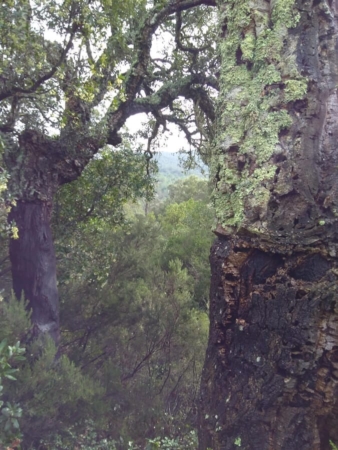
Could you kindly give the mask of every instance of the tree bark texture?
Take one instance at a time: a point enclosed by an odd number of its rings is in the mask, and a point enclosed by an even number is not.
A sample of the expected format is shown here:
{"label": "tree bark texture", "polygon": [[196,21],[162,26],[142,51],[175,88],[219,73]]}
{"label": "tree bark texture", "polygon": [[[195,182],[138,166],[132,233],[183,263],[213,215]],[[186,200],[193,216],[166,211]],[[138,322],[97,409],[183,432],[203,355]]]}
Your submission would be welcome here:
{"label": "tree bark texture", "polygon": [[19,238],[10,240],[10,257],[12,269],[13,285],[14,292],[17,298],[23,297],[28,301],[28,305],[32,312],[33,333],[36,336],[47,332],[57,344],[59,340],[59,301],[56,277],[56,260],[50,225],[51,204],[37,200],[35,202],[19,201],[10,213],[9,220],[14,221],[19,230]]}
{"label": "tree bark texture", "polygon": [[203,414],[200,418],[203,429],[200,449],[236,449],[236,440],[241,443],[241,448],[262,450],[329,449],[329,439],[337,440],[338,346],[338,320],[336,262],[331,258],[316,252],[297,252],[289,256],[253,248],[251,240],[242,238],[233,239],[219,238],[212,247],[211,325],[210,336],[201,392]]}
{"label": "tree bark texture", "polygon": [[[50,222],[54,195],[61,184],[75,180],[80,174],[90,159],[91,141],[87,138],[85,150],[72,154],[61,140],[53,140],[34,130],[26,130],[19,136],[18,145],[9,146],[5,159],[8,170],[10,174],[9,191],[16,200],[16,206],[12,207],[8,220],[10,224],[15,224],[18,229],[18,239],[10,239],[10,253],[13,287],[15,294],[19,299],[25,297],[32,312],[33,333],[35,337],[41,334],[49,334],[57,344],[59,340],[59,301],[56,276],[56,261]],[[78,144],[81,151],[81,139],[85,140],[79,132],[79,136],[73,145]]]}
{"label": "tree bark texture", "polygon": [[[233,64],[224,69],[221,78],[228,81],[228,70],[241,74],[229,88],[224,86],[219,112],[221,125],[214,155],[215,200],[219,222],[216,232],[218,237],[211,251],[212,278],[210,304],[210,335],[201,385],[201,405],[199,413],[199,449],[226,450],[239,448],[257,450],[330,450],[330,440],[338,444],[338,225],[337,221],[338,183],[338,126],[337,1],[295,1],[292,12],[298,23],[282,28],[291,16],[283,16],[278,25],[277,13],[288,3],[259,1],[220,2],[223,40],[233,39],[230,22],[241,7],[249,16],[238,29],[238,39],[252,43],[255,52],[259,52],[260,36],[268,29],[264,39],[276,31],[281,35],[280,61],[266,56],[258,62],[252,59],[247,46],[238,46]],[[273,74],[274,82],[262,84],[260,97],[252,101],[244,95],[246,78],[250,87],[261,76],[261,68],[266,61],[269,69],[278,71],[280,76]],[[260,131],[270,114],[277,119],[276,111],[287,113],[289,119],[277,129],[276,137]],[[289,96],[288,86],[298,87],[305,81],[306,95]],[[234,134],[235,120],[247,123],[246,128]],[[298,74],[291,68],[285,68],[293,57]],[[256,121],[250,122],[248,107],[256,116]],[[257,18],[265,14],[268,20],[258,22]],[[264,145],[267,150],[263,158],[259,152]],[[232,118],[228,116],[230,102],[233,109]],[[223,53],[223,68],[228,64]]]}

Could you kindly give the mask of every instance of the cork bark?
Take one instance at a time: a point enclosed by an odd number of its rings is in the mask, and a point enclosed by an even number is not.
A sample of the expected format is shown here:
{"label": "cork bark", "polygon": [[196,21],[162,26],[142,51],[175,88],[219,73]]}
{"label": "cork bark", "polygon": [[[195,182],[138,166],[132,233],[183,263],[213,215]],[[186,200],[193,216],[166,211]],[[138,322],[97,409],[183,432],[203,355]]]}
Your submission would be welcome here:
{"label": "cork bark", "polygon": [[11,238],[9,248],[12,275],[13,289],[16,297],[25,299],[31,312],[32,326],[32,338],[41,335],[49,335],[57,345],[60,337],[59,322],[59,298],[57,286],[56,265],[56,260],[51,227],[51,216],[54,196],[60,185],[74,180],[81,174],[96,148],[91,140],[80,134],[78,139],[73,139],[74,145],[79,152],[70,152],[67,144],[60,139],[52,139],[35,130],[25,130],[20,134],[17,145],[10,148],[5,157],[6,164],[11,176],[9,182],[9,190],[16,201],[9,214],[8,219],[9,223],[16,226],[18,230],[18,239]]}
{"label": "cork bark", "polygon": [[19,239],[11,239],[9,250],[12,270],[13,288],[15,295],[19,298],[24,297],[28,302],[28,306],[32,313],[33,333],[35,337],[45,333],[50,335],[57,345],[59,341],[59,300],[56,276],[56,262],[55,253],[50,225],[51,207],[50,203],[37,200],[35,202],[19,201],[9,214],[9,220],[14,221],[19,229]]}
{"label": "cork bark", "polygon": [[[199,449],[226,450],[241,448],[248,450],[330,450],[330,440],[338,444],[338,295],[337,291],[338,261],[338,146],[338,100],[337,93],[338,71],[337,55],[338,23],[338,1],[296,1],[294,7],[299,16],[296,26],[290,27],[284,40],[280,63],[293,56],[299,74],[307,80],[307,93],[303,98],[286,101],[287,79],[285,72],[278,85],[262,86],[262,97],[279,88],[280,101],[268,110],[285,109],[291,119],[290,124],[279,131],[273,150],[265,161],[255,159],[255,153],[241,151],[242,142],[227,144],[228,139],[219,139],[216,151],[217,161],[223,160],[227,170],[218,170],[215,179],[217,198],[232,196],[226,177],[229,168],[236,170],[239,180],[244,167],[249,167],[248,180],[258,164],[274,169],[274,174],[256,181],[254,190],[243,190],[240,197],[244,206],[235,227],[230,213],[225,218],[219,210],[220,223],[216,229],[217,239],[211,251],[212,280],[210,298],[210,335],[201,385],[201,402],[199,416]],[[270,15],[278,2],[252,1],[250,4]],[[240,54],[237,64],[246,64]],[[232,191],[240,188],[234,184]]]}

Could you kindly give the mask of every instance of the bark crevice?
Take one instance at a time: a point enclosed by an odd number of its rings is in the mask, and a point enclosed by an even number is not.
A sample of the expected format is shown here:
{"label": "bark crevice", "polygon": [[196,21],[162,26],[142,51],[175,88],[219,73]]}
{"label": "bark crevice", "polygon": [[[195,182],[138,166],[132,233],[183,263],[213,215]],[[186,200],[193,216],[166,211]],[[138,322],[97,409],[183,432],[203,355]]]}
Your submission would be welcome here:
{"label": "bark crevice", "polygon": [[[236,237],[230,239],[217,239],[211,251],[212,281],[211,292],[209,345],[201,384],[200,449],[227,450],[236,448],[235,441],[239,438],[243,449],[282,450],[310,449],[329,450],[329,439],[336,439],[336,425],[338,418],[337,400],[338,390],[338,330],[337,283],[337,261],[325,251],[313,253],[313,249],[296,253],[266,253],[256,247],[247,252],[251,245],[250,238]],[[300,275],[297,280],[292,274]]]}

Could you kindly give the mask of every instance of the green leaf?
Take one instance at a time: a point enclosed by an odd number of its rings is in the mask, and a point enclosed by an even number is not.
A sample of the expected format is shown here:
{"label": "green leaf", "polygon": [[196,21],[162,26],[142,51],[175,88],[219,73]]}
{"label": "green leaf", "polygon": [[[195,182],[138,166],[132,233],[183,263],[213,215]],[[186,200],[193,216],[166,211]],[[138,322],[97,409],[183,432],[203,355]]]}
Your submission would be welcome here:
{"label": "green leaf", "polygon": [[5,338],[0,344],[0,353],[2,353],[5,348],[7,344],[7,340]]}
{"label": "green leaf", "polygon": [[17,380],[15,377],[9,374],[5,374],[4,376],[8,379],[15,381]]}
{"label": "green leaf", "polygon": [[16,418],[12,418],[12,424],[15,429],[19,429],[19,423],[17,419]]}

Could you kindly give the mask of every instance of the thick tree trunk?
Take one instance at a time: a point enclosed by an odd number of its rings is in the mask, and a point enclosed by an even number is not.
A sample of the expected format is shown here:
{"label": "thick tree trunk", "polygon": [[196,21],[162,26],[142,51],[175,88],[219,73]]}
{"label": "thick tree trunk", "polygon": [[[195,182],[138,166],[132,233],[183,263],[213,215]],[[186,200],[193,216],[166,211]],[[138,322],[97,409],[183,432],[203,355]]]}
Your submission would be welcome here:
{"label": "thick tree trunk", "polygon": [[[5,159],[10,176],[9,185],[9,190],[17,202],[9,214],[9,224],[14,222],[18,229],[18,239],[10,239],[10,256],[12,271],[13,288],[16,296],[20,299],[23,295],[29,302],[32,313],[33,332],[34,336],[47,333],[53,338],[56,344],[59,342],[59,303],[56,276],[56,261],[50,225],[53,198],[60,185],[74,180],[80,175],[90,158],[90,152],[83,151],[76,155],[67,153],[67,147],[59,140],[51,139],[34,130],[26,130],[19,136],[18,145],[9,146]],[[86,142],[89,148],[91,143],[89,138]]]}
{"label": "thick tree trunk", "polygon": [[220,5],[224,36],[221,50],[223,59],[221,76],[223,87],[220,105],[221,125],[214,156],[215,202],[220,224],[216,231],[218,237],[211,251],[212,280],[210,306],[210,336],[202,379],[199,424],[200,449],[224,450],[240,448],[248,450],[330,450],[330,439],[338,444],[338,220],[338,152],[337,148],[338,126],[337,1],[324,1],[237,1],[227,0]]}
{"label": "thick tree trunk", "polygon": [[250,239],[235,239],[219,238],[212,247],[211,326],[210,337],[201,393],[203,416],[201,420],[202,428],[200,449],[236,449],[236,441],[245,449],[276,450],[329,449],[329,439],[338,441],[338,410],[337,406],[338,382],[338,318],[336,262],[326,254],[298,252],[289,256],[255,249]]}
{"label": "thick tree trunk", "polygon": [[9,220],[14,222],[18,228],[19,238],[10,240],[10,257],[12,269],[13,287],[15,294],[18,298],[24,297],[29,303],[32,314],[31,318],[34,326],[33,331],[35,336],[47,332],[57,344],[59,340],[59,301],[56,277],[56,263],[55,254],[50,225],[51,207],[50,203],[38,200],[34,202],[24,201],[18,201],[17,205],[10,211]]}

